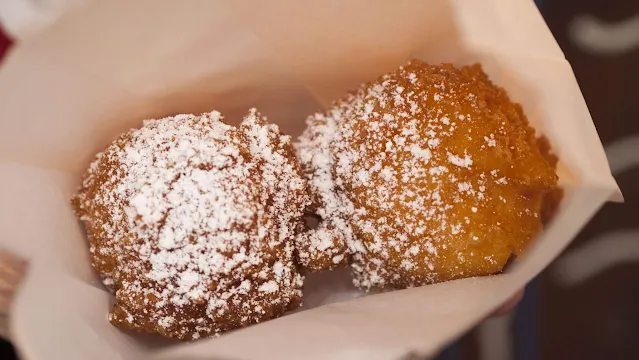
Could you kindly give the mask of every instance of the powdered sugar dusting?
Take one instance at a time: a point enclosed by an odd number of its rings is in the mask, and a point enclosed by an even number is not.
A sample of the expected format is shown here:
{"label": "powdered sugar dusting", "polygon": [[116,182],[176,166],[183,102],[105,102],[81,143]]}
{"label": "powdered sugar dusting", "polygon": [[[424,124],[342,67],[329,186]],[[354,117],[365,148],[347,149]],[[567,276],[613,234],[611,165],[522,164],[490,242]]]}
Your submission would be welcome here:
{"label": "powdered sugar dusting", "polygon": [[[298,258],[300,264],[311,270],[332,269],[340,265],[345,264],[348,259],[346,255],[348,245],[354,242],[351,226],[341,214],[346,214],[352,212],[352,205],[336,192],[332,173],[333,161],[329,147],[342,116],[340,109],[334,109],[326,115],[317,114],[307,119],[307,129],[302,135],[297,143],[299,160],[304,166],[302,168],[309,182],[309,186],[314,189],[315,194],[314,205],[315,213],[323,219],[317,229],[300,235],[297,240]],[[345,156],[341,161],[345,164],[353,160]]]}
{"label": "powdered sugar dusting", "polygon": [[[298,145],[300,161],[314,196],[315,213],[323,219],[318,228],[303,236],[307,244],[302,263],[312,269],[321,268],[325,261],[315,263],[311,260],[346,255],[353,268],[355,285],[365,289],[390,286],[406,287],[471,275],[477,261],[486,261],[480,251],[474,250],[472,243],[489,244],[491,234],[505,233],[504,225],[490,221],[493,206],[502,200],[492,193],[503,195],[523,207],[529,206],[517,191],[503,188],[512,181],[501,168],[510,169],[513,155],[501,156],[511,149],[507,133],[509,124],[504,116],[486,108],[486,100],[477,79],[466,75],[449,65],[431,67],[417,60],[399,69],[363,86],[324,114],[317,114],[307,119],[308,128],[301,137]],[[491,254],[489,267],[482,265],[480,271],[498,271],[512,253],[509,248],[499,250],[498,261]],[[518,236],[529,238],[532,231]],[[522,133],[529,131],[525,122]]]}
{"label": "powdered sugar dusting", "polygon": [[145,121],[142,128],[129,131],[97,157],[84,180],[82,189],[74,199],[77,211],[89,231],[94,266],[116,291],[117,303],[111,315],[111,322],[143,331],[154,332],[177,338],[198,338],[264,319],[265,309],[277,316],[300,299],[302,278],[295,270],[293,240],[299,229],[303,212],[310,202],[292,150],[290,137],[281,135],[277,126],[269,124],[253,108],[238,129],[226,124],[217,111],[201,115],[179,115],[165,119]]}

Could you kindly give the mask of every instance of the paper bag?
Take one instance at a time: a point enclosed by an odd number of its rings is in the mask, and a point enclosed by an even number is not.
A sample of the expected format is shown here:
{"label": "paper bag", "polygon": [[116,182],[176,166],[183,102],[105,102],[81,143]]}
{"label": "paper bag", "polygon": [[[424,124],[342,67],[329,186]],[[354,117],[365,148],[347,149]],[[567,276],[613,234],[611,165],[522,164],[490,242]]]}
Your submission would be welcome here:
{"label": "paper bag", "polygon": [[[570,67],[531,0],[372,1],[368,0],[302,2],[295,0],[271,1],[115,1],[89,2],[62,17],[53,26],[18,45],[0,69],[0,213],[1,245],[30,259],[32,267],[15,301],[11,325],[15,342],[25,359],[397,359],[410,352],[430,355],[462,333],[542,270],[568,243],[604,202],[619,194],[592,121]],[[313,285],[306,293],[307,307],[296,313],[212,339],[183,344],[128,333],[110,326],[106,317],[113,297],[100,285],[90,267],[85,236],[70,209],[68,201],[93,155],[127,129],[141,125],[141,119],[176,114],[220,110],[232,124],[253,105],[292,136],[301,133],[306,115],[323,108],[350,89],[396,67],[412,57],[434,63],[444,61],[462,65],[480,61],[491,78],[523,106],[533,125],[549,138],[561,161],[560,182],[567,192],[558,214],[521,260],[504,275],[461,280],[378,295],[359,296],[338,273],[309,280]]]}

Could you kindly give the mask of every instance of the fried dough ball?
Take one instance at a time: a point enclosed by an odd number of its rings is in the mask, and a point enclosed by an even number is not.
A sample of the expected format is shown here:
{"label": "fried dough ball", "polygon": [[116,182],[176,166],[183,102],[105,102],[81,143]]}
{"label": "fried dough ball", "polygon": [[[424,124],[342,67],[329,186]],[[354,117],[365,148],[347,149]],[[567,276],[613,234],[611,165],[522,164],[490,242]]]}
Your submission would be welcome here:
{"label": "fried dough ball", "polygon": [[294,263],[294,238],[299,230],[304,211],[310,202],[306,182],[301,175],[290,137],[281,135],[277,126],[266,123],[264,118],[253,109],[238,128],[225,124],[217,111],[200,115],[179,115],[159,120],[145,121],[142,128],[129,131],[114,142],[92,163],[79,191],[72,200],[75,210],[87,229],[92,263],[108,287],[115,291],[116,302],[110,314],[110,322],[119,327],[186,340],[212,335],[275,317],[300,304],[302,280]]}
{"label": "fried dough ball", "polygon": [[299,262],[312,271],[330,268],[351,262],[355,285],[366,290],[373,288],[404,288],[465,277],[493,274],[501,271],[511,255],[518,255],[542,228],[540,217],[544,196],[557,187],[557,177],[554,167],[540,151],[535,136],[520,106],[510,101],[505,91],[491,83],[479,65],[458,69],[448,64],[432,66],[420,61],[412,61],[397,70],[361,87],[358,91],[342,100],[324,114],[316,114],[307,120],[308,128],[299,140],[299,155],[305,176],[309,179],[315,212],[322,220],[316,229],[298,238]]}

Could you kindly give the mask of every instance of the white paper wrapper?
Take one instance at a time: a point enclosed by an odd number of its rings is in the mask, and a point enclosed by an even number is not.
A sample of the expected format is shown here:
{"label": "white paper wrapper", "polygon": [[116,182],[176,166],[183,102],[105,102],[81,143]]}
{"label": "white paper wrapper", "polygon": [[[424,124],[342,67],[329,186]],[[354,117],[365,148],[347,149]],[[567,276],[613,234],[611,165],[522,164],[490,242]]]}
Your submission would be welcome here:
{"label": "white paper wrapper", "polygon": [[[396,359],[410,351],[430,355],[474,324],[538,273],[560,252],[606,200],[620,196],[573,73],[531,0],[467,0],[415,1],[327,0],[319,2],[279,1],[135,1],[121,0],[90,3],[67,14],[45,31],[28,39],[14,50],[0,70],[0,213],[1,245],[30,259],[32,267],[14,303],[12,322],[13,339],[26,359],[325,359]],[[301,132],[306,115],[322,108],[361,82],[372,79],[414,57],[431,62],[447,61],[460,65],[481,61],[490,77],[523,106],[535,128],[548,136],[562,161],[561,182],[567,191],[559,213],[530,251],[505,275],[457,281],[344,301],[356,295],[341,279],[335,290],[327,289],[325,278],[312,280],[324,284],[307,293],[309,305],[332,304],[296,313],[214,339],[184,345],[132,335],[112,327],[106,319],[112,297],[100,286],[89,265],[85,237],[67,202],[92,156],[128,128],[141,125],[141,119],[179,113],[196,113],[218,108],[233,122],[254,105],[291,135]]]}

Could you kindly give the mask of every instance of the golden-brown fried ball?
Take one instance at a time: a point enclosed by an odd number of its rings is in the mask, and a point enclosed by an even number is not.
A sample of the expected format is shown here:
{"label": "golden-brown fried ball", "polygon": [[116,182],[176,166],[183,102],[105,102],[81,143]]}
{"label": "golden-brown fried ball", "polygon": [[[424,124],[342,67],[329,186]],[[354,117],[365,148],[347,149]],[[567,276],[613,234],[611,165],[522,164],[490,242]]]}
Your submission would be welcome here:
{"label": "golden-brown fried ball", "polygon": [[519,105],[511,102],[503,89],[492,84],[478,65],[459,69],[447,64],[431,66],[419,61],[413,61],[399,69],[363,86],[355,93],[340,101],[326,113],[312,116],[307,120],[308,128],[300,139],[299,154],[304,172],[309,180],[315,204],[315,212],[323,219],[318,228],[298,239],[298,257],[303,265],[312,270],[329,268],[348,262],[352,263],[355,285],[365,289],[376,287],[409,287],[460,278],[500,272],[512,254],[519,254],[542,227],[540,216],[544,195],[557,187],[557,178],[554,168],[540,152],[532,129]]}
{"label": "golden-brown fried ball", "polygon": [[114,142],[93,162],[73,203],[77,214],[85,224],[89,237],[92,264],[116,295],[116,301],[109,319],[115,326],[182,339],[196,339],[272,318],[299,304],[302,282],[294,263],[294,238],[299,229],[304,210],[310,203],[306,181],[302,178],[289,136],[281,135],[277,126],[268,124],[254,109],[238,128],[225,124],[217,111],[198,116],[182,115],[145,122],[142,128],[129,131]]}

